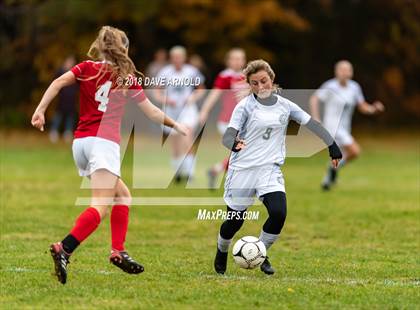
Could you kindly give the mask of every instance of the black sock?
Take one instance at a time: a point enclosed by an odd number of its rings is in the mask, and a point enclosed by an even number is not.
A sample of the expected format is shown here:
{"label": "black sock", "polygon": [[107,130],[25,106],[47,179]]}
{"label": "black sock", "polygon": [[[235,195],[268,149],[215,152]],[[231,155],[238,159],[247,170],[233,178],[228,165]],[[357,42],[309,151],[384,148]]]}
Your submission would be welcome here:
{"label": "black sock", "polygon": [[[236,233],[240,229],[244,222],[243,217],[243,215],[242,215],[244,211],[236,211],[227,206],[227,212],[231,213],[234,212],[241,215],[237,217],[236,216],[230,219],[225,221],[222,225],[220,229],[220,236],[224,239],[231,240]],[[239,217],[240,219],[237,218]]]}
{"label": "black sock", "polygon": [[337,169],[333,168],[334,167],[329,167],[329,178],[331,183],[335,183],[337,176]]}
{"label": "black sock", "polygon": [[66,253],[70,254],[78,247],[80,243],[73,235],[69,234],[61,241],[63,248]]}

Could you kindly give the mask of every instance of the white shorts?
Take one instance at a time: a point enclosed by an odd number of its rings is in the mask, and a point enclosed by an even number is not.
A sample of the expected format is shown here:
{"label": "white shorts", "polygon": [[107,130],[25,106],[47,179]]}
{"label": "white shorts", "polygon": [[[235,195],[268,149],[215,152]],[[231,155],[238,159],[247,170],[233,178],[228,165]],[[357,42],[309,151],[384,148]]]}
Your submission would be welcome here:
{"label": "white shorts", "polygon": [[[181,108],[175,107],[169,107],[171,106],[166,107],[165,112],[168,116],[172,118],[178,122],[185,125],[193,130],[198,125],[199,119],[199,115],[197,107],[195,104],[189,104]],[[163,125],[163,130],[165,134],[175,134],[176,131],[169,127]]]}
{"label": "white shorts", "polygon": [[226,131],[228,127],[229,123],[225,122],[223,122],[219,121],[218,123],[217,121],[217,128],[220,134],[223,136]]}
{"label": "white shorts", "polygon": [[238,170],[229,169],[227,173],[224,188],[225,188],[224,195],[224,200],[229,207],[237,211],[245,211],[249,206],[253,205],[255,195],[259,198],[265,194],[278,191],[285,192],[285,188],[283,175],[278,165],[271,164],[267,165],[248,169]]}
{"label": "white shorts", "polygon": [[343,129],[339,129],[336,133],[335,135],[335,139],[336,143],[340,146],[345,146],[353,144],[354,140],[354,139],[350,132],[347,132],[349,131]]}
{"label": "white shorts", "polygon": [[106,169],[116,176],[120,177],[120,148],[119,144],[109,140],[97,137],[86,137],[82,138],[78,138],[74,139],[72,147],[73,155],[76,165],[79,170],[79,176],[90,176],[95,171],[101,169]]}

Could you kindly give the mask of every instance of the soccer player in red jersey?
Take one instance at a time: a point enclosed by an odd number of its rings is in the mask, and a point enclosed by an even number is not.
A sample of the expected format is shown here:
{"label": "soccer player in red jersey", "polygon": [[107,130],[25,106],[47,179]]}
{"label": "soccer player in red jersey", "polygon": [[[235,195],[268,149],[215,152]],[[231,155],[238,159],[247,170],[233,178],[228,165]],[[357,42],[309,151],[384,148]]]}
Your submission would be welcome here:
{"label": "soccer player in red jersey", "polygon": [[[221,98],[222,106],[218,117],[217,128],[221,135],[225,133],[234,109],[239,100],[238,99],[238,93],[245,89],[248,94],[249,87],[242,72],[246,62],[246,56],[244,50],[239,48],[233,48],[226,54],[226,62],[227,68],[219,73],[214,83],[213,89],[201,108],[200,115],[200,124],[204,125],[210,112],[218,100]],[[227,170],[228,162],[228,158],[225,158],[224,160],[212,166],[208,171],[209,183],[209,188],[214,189],[217,176],[222,172]]]}
{"label": "soccer player in red jersey", "polygon": [[55,265],[55,272],[60,282],[64,284],[67,278],[67,266],[71,254],[89,235],[93,233],[107,213],[109,206],[112,206],[110,218],[112,238],[112,245],[110,261],[127,273],[135,274],[145,271],[143,267],[129,256],[124,246],[128,226],[129,208],[131,201],[131,195],[128,188],[121,178],[120,169],[120,126],[126,102],[135,102],[145,114],[153,121],[173,128],[181,134],[185,135],[187,129],[167,116],[147,99],[141,86],[137,82],[128,87],[128,83],[120,83],[134,76],[138,72],[128,54],[129,41],[125,33],[118,29],[108,26],[103,26],[89,50],[88,56],[96,61],[83,61],[53,81],[44,94],[32,117],[32,125],[44,132],[45,118],[44,114],[50,103],[63,87],[77,83],[80,87],[80,117],[72,146],[74,159],[79,170],[79,175],[89,177],[91,182],[92,198],[90,206],[80,214],[69,234],[60,242],[52,244],[50,249]]}

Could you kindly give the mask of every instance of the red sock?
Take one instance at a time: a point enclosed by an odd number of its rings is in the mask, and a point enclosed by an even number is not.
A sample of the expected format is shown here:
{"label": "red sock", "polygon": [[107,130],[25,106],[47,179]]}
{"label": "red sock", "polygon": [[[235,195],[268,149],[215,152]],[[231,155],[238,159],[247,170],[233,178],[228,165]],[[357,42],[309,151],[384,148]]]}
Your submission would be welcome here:
{"label": "red sock", "polygon": [[90,234],[94,232],[100,223],[101,219],[99,212],[93,207],[89,207],[84,211],[80,214],[76,221],[75,225],[71,231],[70,234],[74,236],[80,243],[86,239]]}
{"label": "red sock", "polygon": [[228,169],[229,161],[229,157],[225,158],[223,161],[224,171],[226,172]]}
{"label": "red sock", "polygon": [[112,249],[120,251],[123,251],[128,227],[129,211],[129,207],[126,205],[114,205],[112,209],[111,216],[111,222],[112,244]]}

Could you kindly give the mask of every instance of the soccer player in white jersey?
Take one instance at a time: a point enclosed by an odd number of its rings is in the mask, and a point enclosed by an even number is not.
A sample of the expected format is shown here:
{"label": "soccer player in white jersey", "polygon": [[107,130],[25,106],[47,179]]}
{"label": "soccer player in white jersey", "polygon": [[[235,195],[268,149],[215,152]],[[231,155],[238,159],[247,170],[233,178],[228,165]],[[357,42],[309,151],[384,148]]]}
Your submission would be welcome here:
{"label": "soccer player in white jersey", "polygon": [[[187,136],[180,135],[175,131],[168,127],[164,126],[164,136],[170,140],[172,150],[171,157],[172,166],[176,174],[175,180],[179,182],[183,179],[187,180],[194,175],[195,157],[191,149],[193,142],[193,134],[198,122],[198,111],[196,103],[204,94],[204,92],[194,92],[195,89],[204,89],[204,77],[198,69],[191,65],[186,64],[187,54],[186,49],[181,46],[174,46],[170,51],[170,64],[162,68],[158,74],[158,78],[161,87],[156,91],[156,99],[162,103],[164,111],[167,115],[188,127],[188,132]],[[165,88],[166,93],[162,92]]]}
{"label": "soccer player in white jersey", "polygon": [[362,92],[360,85],[352,79],[353,73],[353,68],[351,63],[345,60],[341,60],[335,64],[335,78],[329,80],[323,83],[319,89],[311,96],[310,101],[311,113],[314,119],[320,121],[319,102],[324,103],[324,108],[323,125],[335,139],[342,150],[344,154],[344,158],[336,169],[330,166],[322,183],[323,190],[329,190],[332,185],[335,184],[337,176],[337,170],[358,157],[360,153],[360,147],[351,134],[351,126],[353,113],[356,106],[361,113],[371,115],[385,111],[382,102],[376,101],[372,104],[367,103]]}
{"label": "soccer player in white jersey", "polygon": [[[337,166],[342,155],[337,145],[327,130],[293,102],[277,94],[277,87],[273,84],[275,75],[269,64],[262,60],[254,60],[249,63],[244,70],[244,74],[251,88],[251,93],[239,102],[233,113],[226,131],[223,137],[223,144],[232,151],[225,183],[224,199],[227,205],[227,210],[230,215],[220,228],[214,265],[216,272],[222,274],[226,271],[228,249],[234,235],[239,230],[243,223],[243,212],[253,204],[255,195],[261,200],[267,209],[269,216],[262,228],[260,239],[268,250],[279,236],[286,218],[286,200],[284,180],[280,167],[284,162],[286,154],[285,149],[285,137],[289,120],[293,120],[305,126],[322,139],[328,146],[333,167]],[[270,275],[275,272],[267,257],[260,268],[265,273]]]}

